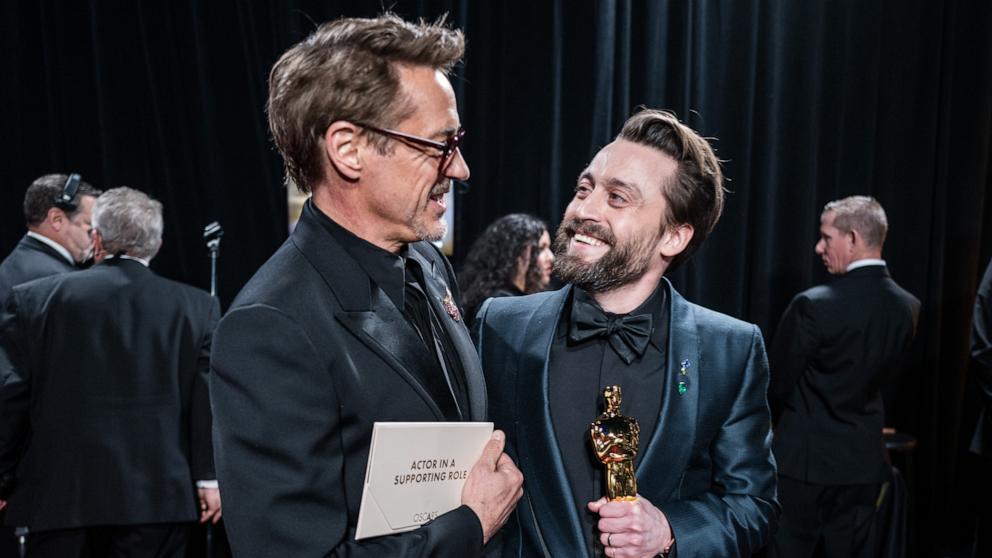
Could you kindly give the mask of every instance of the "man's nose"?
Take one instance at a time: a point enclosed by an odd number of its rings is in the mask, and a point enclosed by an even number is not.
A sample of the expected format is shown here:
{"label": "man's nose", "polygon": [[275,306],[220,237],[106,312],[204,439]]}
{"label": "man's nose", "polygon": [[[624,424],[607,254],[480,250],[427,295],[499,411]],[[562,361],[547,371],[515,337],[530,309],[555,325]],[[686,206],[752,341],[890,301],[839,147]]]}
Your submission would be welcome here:
{"label": "man's nose", "polygon": [[470,170],[468,165],[461,152],[461,148],[456,148],[451,160],[443,173],[445,177],[451,178],[455,180],[464,181],[469,179],[470,175]]}

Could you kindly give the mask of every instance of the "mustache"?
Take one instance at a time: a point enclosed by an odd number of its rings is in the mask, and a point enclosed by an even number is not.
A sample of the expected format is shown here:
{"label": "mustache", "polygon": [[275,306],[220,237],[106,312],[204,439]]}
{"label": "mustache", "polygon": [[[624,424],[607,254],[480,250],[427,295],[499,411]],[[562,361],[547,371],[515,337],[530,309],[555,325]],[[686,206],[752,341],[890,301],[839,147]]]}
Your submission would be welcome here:
{"label": "mustache", "polygon": [[616,238],[610,230],[603,226],[594,223],[584,222],[576,218],[572,218],[562,222],[559,228],[558,235],[564,233],[570,238],[575,236],[575,234],[580,234],[597,238],[610,246],[614,246],[616,242]]}
{"label": "mustache", "polygon": [[452,183],[450,179],[446,179],[442,181],[435,184],[431,189],[429,193],[429,197],[432,197],[445,194],[451,190]]}

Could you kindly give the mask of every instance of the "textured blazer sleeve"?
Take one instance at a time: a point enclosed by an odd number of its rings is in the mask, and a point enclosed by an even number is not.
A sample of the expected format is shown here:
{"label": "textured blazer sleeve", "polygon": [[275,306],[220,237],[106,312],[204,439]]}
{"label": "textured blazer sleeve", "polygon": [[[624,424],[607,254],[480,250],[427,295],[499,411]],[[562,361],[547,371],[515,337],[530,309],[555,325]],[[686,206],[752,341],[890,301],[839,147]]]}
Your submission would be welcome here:
{"label": "textured blazer sleeve", "polygon": [[972,450],[982,454],[992,454],[992,261],[985,272],[977,293],[974,309],[971,339],[971,356],[975,363],[976,380],[982,392],[983,408],[979,417],[978,428],[972,443]]}
{"label": "textured blazer sleeve", "polygon": [[190,428],[193,476],[195,481],[216,480],[216,474],[214,464],[211,432],[212,428],[209,393],[209,383],[210,357],[213,333],[220,316],[219,304],[216,298],[210,297],[209,303],[201,313],[201,334],[193,383]]}
{"label": "textured blazer sleeve", "polygon": [[989,375],[992,371],[992,263],[990,263],[981,282],[977,295],[974,310],[971,343],[971,356],[982,368],[985,390],[988,395],[992,396],[992,385],[989,385]]}
{"label": "textured blazer sleeve", "polygon": [[[221,322],[214,337],[211,384],[214,418],[215,456],[229,539],[236,557],[396,556],[471,556],[480,553],[482,533],[474,513],[465,505],[412,532],[356,542],[350,538],[343,469],[344,462],[337,396],[332,379],[337,367],[348,366],[345,352],[329,364],[318,351],[308,331],[292,317],[272,307],[256,304],[231,311]],[[334,331],[321,331],[319,343],[341,344]]]}
{"label": "textured blazer sleeve", "polygon": [[14,488],[16,469],[29,431],[30,373],[23,341],[24,332],[19,322],[17,296],[13,294],[8,297],[0,319],[0,499],[5,499]]}
{"label": "textured blazer sleeve", "polygon": [[771,347],[771,377],[769,395],[773,419],[777,420],[785,404],[806,368],[818,342],[817,327],[815,321],[812,302],[803,295],[797,295],[790,303],[781,318]]}
{"label": "textured blazer sleeve", "polygon": [[697,497],[665,503],[662,510],[669,519],[676,539],[677,555],[681,558],[750,556],[768,542],[777,524],[780,508],[776,499],[775,463],[771,451],[771,435],[766,395],[768,380],[768,364],[760,330],[753,326],[750,350],[740,372],[742,378],[731,408],[710,446],[713,489]]}

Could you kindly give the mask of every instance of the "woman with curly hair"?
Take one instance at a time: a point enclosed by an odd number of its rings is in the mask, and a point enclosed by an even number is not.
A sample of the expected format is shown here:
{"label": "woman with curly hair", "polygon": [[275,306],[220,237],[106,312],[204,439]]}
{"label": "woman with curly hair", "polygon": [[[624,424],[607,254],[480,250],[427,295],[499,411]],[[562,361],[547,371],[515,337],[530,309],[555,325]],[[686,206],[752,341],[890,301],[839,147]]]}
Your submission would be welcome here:
{"label": "woman with curly hair", "polygon": [[467,256],[463,270],[459,277],[459,283],[463,290],[463,305],[469,324],[473,320],[476,312],[483,302],[490,297],[515,296],[543,291],[550,281],[554,256],[551,250],[550,236],[545,223],[534,216],[518,213],[504,216],[492,223],[473,244]]}

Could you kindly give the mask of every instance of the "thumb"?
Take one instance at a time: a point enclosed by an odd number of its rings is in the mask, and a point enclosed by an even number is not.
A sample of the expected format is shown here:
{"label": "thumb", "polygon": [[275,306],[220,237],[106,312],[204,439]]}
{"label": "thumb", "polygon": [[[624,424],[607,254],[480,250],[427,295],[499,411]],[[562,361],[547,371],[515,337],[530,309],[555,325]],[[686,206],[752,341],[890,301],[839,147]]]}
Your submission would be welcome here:
{"label": "thumb", "polygon": [[502,453],[505,445],[505,434],[500,430],[495,430],[490,440],[484,448],[482,454],[477,462],[477,466],[485,466],[487,470],[494,471],[498,460]]}

